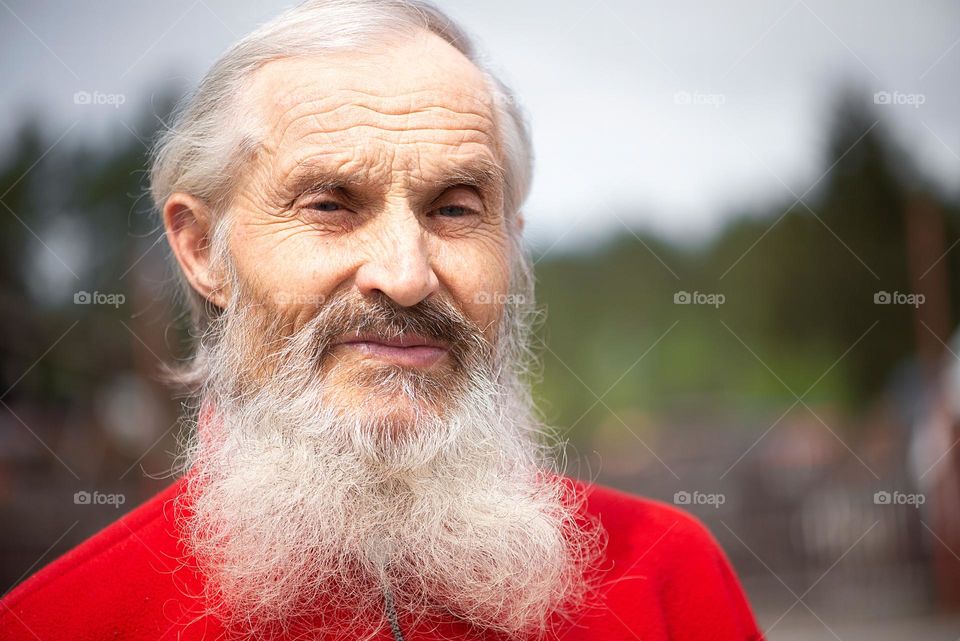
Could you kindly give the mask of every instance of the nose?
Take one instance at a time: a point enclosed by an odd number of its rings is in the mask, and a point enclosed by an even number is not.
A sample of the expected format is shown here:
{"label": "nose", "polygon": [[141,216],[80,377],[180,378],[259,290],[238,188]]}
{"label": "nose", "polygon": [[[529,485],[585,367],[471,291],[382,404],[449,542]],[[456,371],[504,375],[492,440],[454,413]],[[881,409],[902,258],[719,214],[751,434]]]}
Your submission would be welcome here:
{"label": "nose", "polygon": [[369,296],[379,292],[387,296],[400,305],[406,307],[415,305],[437,291],[439,287],[439,281],[433,267],[426,236],[420,223],[413,211],[405,210],[384,217],[384,223],[374,233],[378,236],[371,241],[370,257],[361,265],[356,274],[356,285],[362,295]]}

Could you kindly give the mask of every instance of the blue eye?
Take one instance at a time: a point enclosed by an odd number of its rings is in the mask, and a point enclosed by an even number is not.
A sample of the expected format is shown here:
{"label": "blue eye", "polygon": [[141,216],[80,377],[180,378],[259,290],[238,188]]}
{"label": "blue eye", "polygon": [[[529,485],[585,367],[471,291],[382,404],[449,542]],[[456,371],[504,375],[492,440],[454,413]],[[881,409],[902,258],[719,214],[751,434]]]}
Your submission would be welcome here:
{"label": "blue eye", "polygon": [[313,210],[328,212],[335,211],[341,208],[339,204],[333,201],[319,201],[308,206]]}
{"label": "blue eye", "polygon": [[461,217],[470,214],[471,210],[465,207],[452,205],[448,205],[435,210],[438,215],[446,217]]}

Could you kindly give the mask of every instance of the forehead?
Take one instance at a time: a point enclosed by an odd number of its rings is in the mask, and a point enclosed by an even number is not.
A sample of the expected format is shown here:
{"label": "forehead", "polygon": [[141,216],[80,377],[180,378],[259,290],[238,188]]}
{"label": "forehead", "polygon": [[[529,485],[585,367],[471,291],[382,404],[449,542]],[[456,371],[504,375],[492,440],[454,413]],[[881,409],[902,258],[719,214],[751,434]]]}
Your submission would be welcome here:
{"label": "forehead", "polygon": [[348,165],[373,164],[410,168],[458,158],[496,161],[499,155],[495,124],[494,103],[484,75],[466,58],[438,36],[424,32],[415,37],[360,53],[341,53],[322,57],[308,56],[279,59],[261,67],[252,79],[249,96],[261,130],[259,137],[275,171],[285,173],[306,162],[344,168]]}

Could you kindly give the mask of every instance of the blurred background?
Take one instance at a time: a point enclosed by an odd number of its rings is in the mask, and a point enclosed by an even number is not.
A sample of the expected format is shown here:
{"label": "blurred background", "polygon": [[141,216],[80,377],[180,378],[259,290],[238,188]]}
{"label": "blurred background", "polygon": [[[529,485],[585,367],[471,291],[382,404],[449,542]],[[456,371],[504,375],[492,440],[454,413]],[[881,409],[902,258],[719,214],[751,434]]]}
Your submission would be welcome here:
{"label": "blurred background", "polygon": [[[535,388],[545,418],[568,442],[569,472],[681,506],[703,519],[732,558],[769,639],[945,639],[960,638],[960,160],[960,6],[953,2],[629,2],[622,0],[472,3],[450,0],[439,3],[473,32],[530,111],[537,156],[537,177],[526,214],[545,321],[538,340],[543,363]],[[4,591],[168,484],[180,405],[157,380],[160,363],[184,354],[184,342],[165,245],[145,192],[146,149],[176,101],[228,45],[285,6],[282,2],[232,3],[222,0],[31,2],[0,0],[0,105],[5,116],[0,123],[0,591]]]}

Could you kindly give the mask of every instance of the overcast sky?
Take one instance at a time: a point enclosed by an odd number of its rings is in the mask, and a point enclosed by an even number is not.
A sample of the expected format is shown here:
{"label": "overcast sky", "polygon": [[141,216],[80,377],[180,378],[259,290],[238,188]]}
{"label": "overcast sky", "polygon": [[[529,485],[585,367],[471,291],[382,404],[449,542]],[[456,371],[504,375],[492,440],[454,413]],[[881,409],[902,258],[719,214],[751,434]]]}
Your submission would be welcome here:
{"label": "overcast sky", "polygon": [[[440,4],[475,34],[497,68],[519,93],[532,119],[537,157],[536,179],[527,210],[530,237],[538,246],[583,244],[625,225],[653,228],[677,238],[701,238],[729,215],[762,202],[780,202],[790,191],[801,194],[825,169],[821,153],[831,94],[841,85],[861,85],[872,103],[874,92],[888,92],[892,104],[874,105],[880,125],[894,133],[928,175],[955,196],[960,180],[960,6],[955,0],[915,2],[814,0],[659,2],[612,0],[542,2],[441,0]],[[0,144],[7,144],[15,125],[28,113],[42,115],[58,145],[78,144],[86,139],[129,137],[161,85],[191,86],[228,45],[290,3],[270,1],[204,0],[74,0],[67,2],[0,0],[0,55],[2,62]],[[122,104],[75,104],[77,91],[101,97],[92,99]]]}

